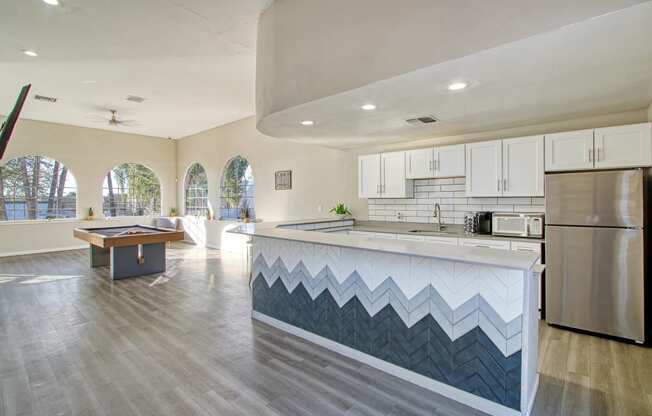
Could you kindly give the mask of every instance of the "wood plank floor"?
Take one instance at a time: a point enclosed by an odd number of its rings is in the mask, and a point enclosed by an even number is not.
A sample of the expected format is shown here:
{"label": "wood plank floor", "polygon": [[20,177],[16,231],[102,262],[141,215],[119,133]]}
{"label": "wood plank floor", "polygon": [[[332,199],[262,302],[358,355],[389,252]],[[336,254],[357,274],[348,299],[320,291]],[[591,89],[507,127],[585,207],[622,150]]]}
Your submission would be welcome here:
{"label": "wood plank floor", "polygon": [[[250,297],[242,259],[221,256],[219,252],[178,244],[169,250],[169,271],[165,275],[111,282],[105,269],[90,270],[86,250],[0,259],[0,415],[433,415],[476,415],[480,413],[425,390],[261,324],[250,320]],[[541,382],[534,415],[652,415],[652,350],[541,325]]]}

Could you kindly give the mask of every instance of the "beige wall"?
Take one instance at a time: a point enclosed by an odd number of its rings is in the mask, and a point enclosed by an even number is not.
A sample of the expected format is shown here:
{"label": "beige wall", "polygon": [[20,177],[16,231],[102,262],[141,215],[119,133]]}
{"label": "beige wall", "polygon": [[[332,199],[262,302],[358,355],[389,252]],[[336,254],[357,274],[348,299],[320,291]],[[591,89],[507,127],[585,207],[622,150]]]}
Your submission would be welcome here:
{"label": "beige wall", "polygon": [[[247,159],[252,167],[256,187],[255,202],[257,217],[266,221],[289,219],[314,218],[327,216],[327,210],[340,200],[355,207],[359,202],[357,198],[357,159],[350,153],[266,137],[256,130],[254,116],[246,119],[213,129],[179,140],[177,166],[179,206],[183,208],[184,182],[187,169],[195,162],[201,163],[207,172],[209,184],[209,199],[216,212],[219,205],[219,189],[222,172],[229,160],[238,155]],[[279,170],[292,170],[292,191],[278,191],[274,189],[275,173]],[[366,210],[365,204],[359,212]]]}
{"label": "beige wall", "polygon": [[[28,120],[19,120],[7,150],[0,164],[16,157],[28,155],[42,155],[58,160],[66,166],[75,177],[78,188],[77,213],[79,218],[83,218],[89,207],[93,207],[97,216],[102,214],[102,185],[106,173],[117,164],[125,162],[141,163],[153,170],[161,182],[162,200],[162,210],[166,214],[171,206],[176,206],[176,186],[175,182],[176,158],[176,142],[167,140],[149,137]],[[58,221],[40,221],[28,224],[12,223],[0,223],[0,254],[42,251],[79,246],[80,242],[72,237],[72,229],[77,226],[102,226],[108,224],[118,225],[136,222],[150,222],[148,218],[88,222]]]}

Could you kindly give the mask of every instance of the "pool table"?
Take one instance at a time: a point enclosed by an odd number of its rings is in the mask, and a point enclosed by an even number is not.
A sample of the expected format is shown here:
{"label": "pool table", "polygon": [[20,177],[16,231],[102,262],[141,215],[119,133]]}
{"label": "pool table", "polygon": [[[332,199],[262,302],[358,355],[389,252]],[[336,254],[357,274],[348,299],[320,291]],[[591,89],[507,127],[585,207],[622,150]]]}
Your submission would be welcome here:
{"label": "pool table", "polygon": [[110,266],[110,276],[114,280],[157,273],[163,273],[166,269],[166,242],[184,240],[184,232],[172,229],[154,227],[142,225],[94,228],[78,228],[73,231],[75,237],[90,243],[90,267]]}

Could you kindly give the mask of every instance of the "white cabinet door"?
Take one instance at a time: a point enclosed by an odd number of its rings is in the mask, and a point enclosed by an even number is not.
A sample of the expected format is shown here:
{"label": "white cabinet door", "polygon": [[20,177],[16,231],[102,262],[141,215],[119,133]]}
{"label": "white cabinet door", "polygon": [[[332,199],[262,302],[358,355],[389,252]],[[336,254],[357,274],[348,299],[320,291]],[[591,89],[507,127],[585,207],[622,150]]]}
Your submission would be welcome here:
{"label": "white cabinet door", "polygon": [[593,130],[582,130],[579,131],[551,134],[545,136],[545,171],[566,171],[592,169],[594,156],[593,141]]}
{"label": "white cabinet door", "polygon": [[461,145],[456,145],[441,147],[436,147],[434,150],[434,159],[435,177],[448,177],[465,176],[465,145]]}
{"label": "white cabinet door", "polygon": [[407,179],[415,179],[432,178],[434,174],[433,147],[428,147],[430,148],[416,149],[406,151],[407,164],[406,175]]}
{"label": "white cabinet door", "polygon": [[428,236],[424,236],[425,243],[426,242],[435,243],[448,245],[457,246],[458,244],[458,239],[453,237],[448,237]]}
{"label": "white cabinet door", "polygon": [[594,164],[596,168],[612,168],[631,167],[652,166],[652,123],[637,124],[595,129],[594,133],[595,141],[595,162]]}
{"label": "white cabinet door", "polygon": [[477,239],[468,238],[463,238],[459,239],[459,246],[474,247],[493,248],[495,249],[510,250],[510,241],[504,240]]}
{"label": "white cabinet door", "polygon": [[498,196],[502,194],[502,140],[466,144],[466,196],[472,197],[491,196]]}
{"label": "white cabinet door", "polygon": [[381,197],[386,198],[405,198],[412,194],[412,187],[407,188],[406,171],[406,156],[405,151],[398,152],[386,153],[381,154]]}
{"label": "white cabinet door", "polygon": [[367,155],[359,156],[359,162],[358,173],[359,177],[358,181],[359,185],[359,198],[377,198],[381,196],[381,157],[378,153],[371,155]]}
{"label": "white cabinet door", "polygon": [[[532,252],[540,254],[541,252],[541,243],[526,242],[520,241],[511,241],[511,251],[525,251]],[[541,263],[540,257],[537,263]]]}
{"label": "white cabinet door", "polygon": [[502,174],[503,178],[502,191],[502,196],[544,196],[544,136],[532,136],[521,138],[505,139],[502,144],[503,158],[502,156],[503,167]]}

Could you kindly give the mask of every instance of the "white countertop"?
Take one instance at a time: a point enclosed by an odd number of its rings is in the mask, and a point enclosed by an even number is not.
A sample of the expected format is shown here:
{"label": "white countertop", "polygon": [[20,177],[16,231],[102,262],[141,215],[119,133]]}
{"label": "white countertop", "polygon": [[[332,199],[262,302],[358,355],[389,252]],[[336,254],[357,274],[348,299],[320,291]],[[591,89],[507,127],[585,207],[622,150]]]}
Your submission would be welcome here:
{"label": "white countertop", "polygon": [[335,246],[356,249],[370,250],[398,254],[434,258],[522,270],[533,270],[540,273],[543,268],[535,263],[539,257],[537,253],[514,251],[508,251],[488,248],[451,246],[443,244],[398,240],[382,240],[356,235],[348,235],[318,232],[281,228],[276,228],[281,225],[303,224],[338,221],[335,218],[324,219],[289,221],[269,223],[244,224],[228,232],[247,235]]}

